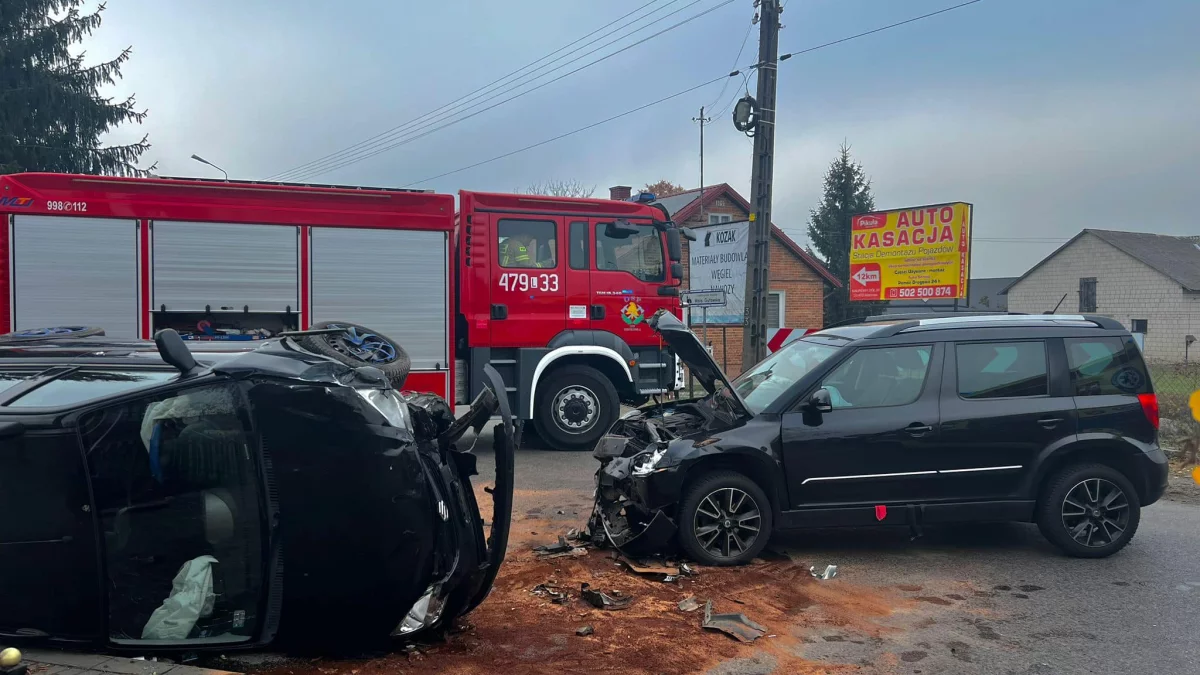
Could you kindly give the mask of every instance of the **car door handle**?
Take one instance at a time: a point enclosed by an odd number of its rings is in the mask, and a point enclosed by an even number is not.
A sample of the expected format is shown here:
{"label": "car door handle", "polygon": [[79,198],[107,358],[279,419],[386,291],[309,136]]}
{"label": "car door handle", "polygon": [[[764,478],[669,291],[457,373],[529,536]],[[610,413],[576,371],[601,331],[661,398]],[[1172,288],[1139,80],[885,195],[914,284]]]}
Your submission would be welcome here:
{"label": "car door handle", "polygon": [[932,426],[914,422],[905,428],[905,432],[915,437],[923,436],[933,430]]}
{"label": "car door handle", "polygon": [[1037,420],[1039,424],[1048,429],[1052,429],[1053,428],[1064,421],[1062,418],[1044,418]]}
{"label": "car door handle", "polygon": [[591,305],[591,320],[601,320],[605,318],[606,314],[604,305]]}
{"label": "car door handle", "polygon": [[491,307],[490,317],[494,320],[503,320],[508,318],[508,312],[506,304],[492,304]]}

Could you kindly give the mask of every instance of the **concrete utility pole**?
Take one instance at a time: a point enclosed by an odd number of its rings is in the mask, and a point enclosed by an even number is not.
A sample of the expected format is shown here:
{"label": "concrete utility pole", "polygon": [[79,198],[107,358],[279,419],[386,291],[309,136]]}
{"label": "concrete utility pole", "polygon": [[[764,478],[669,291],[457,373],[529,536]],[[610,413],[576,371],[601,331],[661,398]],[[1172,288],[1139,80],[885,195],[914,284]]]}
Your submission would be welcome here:
{"label": "concrete utility pole", "polygon": [[779,19],[780,11],[779,0],[755,0],[759,7],[759,22],[760,26],[754,155],[752,170],[750,239],[748,245],[742,365],[743,372],[766,356],[767,335],[766,331],[767,305],[769,294],[769,257],[776,108]]}
{"label": "concrete utility pole", "polygon": [[703,202],[704,190],[704,126],[713,120],[710,118],[706,118],[704,114],[705,107],[701,106],[698,118],[692,118],[692,121],[699,123],[700,127],[700,191],[700,197],[701,201],[700,212],[700,218],[702,225],[704,222],[704,206]]}

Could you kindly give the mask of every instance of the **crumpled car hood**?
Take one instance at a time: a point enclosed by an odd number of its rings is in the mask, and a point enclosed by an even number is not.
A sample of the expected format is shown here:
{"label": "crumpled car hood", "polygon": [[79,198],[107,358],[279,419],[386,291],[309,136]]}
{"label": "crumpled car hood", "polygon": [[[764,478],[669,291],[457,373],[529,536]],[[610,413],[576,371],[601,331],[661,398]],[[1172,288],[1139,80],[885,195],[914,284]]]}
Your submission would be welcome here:
{"label": "crumpled car hood", "polygon": [[693,333],[677,318],[667,310],[661,310],[648,320],[649,325],[661,336],[671,349],[688,367],[694,376],[711,396],[720,389],[726,390],[721,396],[726,396],[739,416],[752,417],[752,413],[733,387],[726,375]]}

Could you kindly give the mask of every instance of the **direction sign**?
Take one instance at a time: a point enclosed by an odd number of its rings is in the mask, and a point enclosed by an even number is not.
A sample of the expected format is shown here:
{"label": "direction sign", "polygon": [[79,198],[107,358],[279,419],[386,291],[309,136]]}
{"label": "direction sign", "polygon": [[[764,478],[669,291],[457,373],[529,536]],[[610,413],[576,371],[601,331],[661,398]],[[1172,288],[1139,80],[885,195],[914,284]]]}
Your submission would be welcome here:
{"label": "direction sign", "polygon": [[711,289],[709,290],[698,290],[684,291],[682,294],[682,305],[689,307],[721,307],[725,306],[727,301],[725,289]]}

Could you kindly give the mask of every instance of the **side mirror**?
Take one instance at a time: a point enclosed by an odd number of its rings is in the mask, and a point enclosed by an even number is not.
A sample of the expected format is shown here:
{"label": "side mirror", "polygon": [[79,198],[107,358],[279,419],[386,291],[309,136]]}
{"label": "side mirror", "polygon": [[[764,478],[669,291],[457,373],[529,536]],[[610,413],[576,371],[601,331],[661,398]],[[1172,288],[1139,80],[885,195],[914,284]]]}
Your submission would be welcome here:
{"label": "side mirror", "polygon": [[675,285],[681,285],[683,280],[683,265],[679,262],[673,262],[670,266],[671,278],[676,282]]}
{"label": "side mirror", "polygon": [[177,369],[185,377],[191,375],[198,367],[195,359],[177,331],[168,328],[159,331],[155,334],[154,339],[157,349],[163,361]]}
{"label": "side mirror", "polygon": [[679,229],[683,238],[691,242],[697,241],[697,236],[691,228],[683,227]]}
{"label": "side mirror", "polygon": [[832,412],[833,408],[830,394],[828,390],[821,388],[814,392],[810,397],[807,404],[808,409],[815,412],[822,413]]}
{"label": "side mirror", "polygon": [[666,230],[667,240],[667,245],[668,257],[670,261],[677,262],[682,260],[682,248],[680,230],[673,228]]}
{"label": "side mirror", "polygon": [[639,233],[639,229],[625,220],[621,219],[607,224],[604,232],[606,237],[613,239],[626,239]]}

